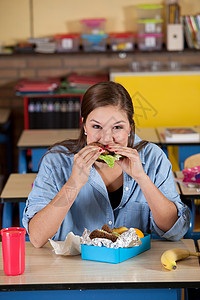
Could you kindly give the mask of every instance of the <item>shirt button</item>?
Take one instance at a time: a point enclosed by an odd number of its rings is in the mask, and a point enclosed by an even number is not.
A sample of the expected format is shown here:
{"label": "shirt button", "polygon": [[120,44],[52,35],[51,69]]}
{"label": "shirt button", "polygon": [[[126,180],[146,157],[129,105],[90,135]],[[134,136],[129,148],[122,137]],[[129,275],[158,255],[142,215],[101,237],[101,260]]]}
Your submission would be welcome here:
{"label": "shirt button", "polygon": [[125,191],[128,191],[130,189],[127,187],[125,187]]}
{"label": "shirt button", "polygon": [[119,206],[119,209],[123,208],[121,207],[123,206]]}
{"label": "shirt button", "polygon": [[109,221],[108,224],[111,225],[112,225],[112,221]]}

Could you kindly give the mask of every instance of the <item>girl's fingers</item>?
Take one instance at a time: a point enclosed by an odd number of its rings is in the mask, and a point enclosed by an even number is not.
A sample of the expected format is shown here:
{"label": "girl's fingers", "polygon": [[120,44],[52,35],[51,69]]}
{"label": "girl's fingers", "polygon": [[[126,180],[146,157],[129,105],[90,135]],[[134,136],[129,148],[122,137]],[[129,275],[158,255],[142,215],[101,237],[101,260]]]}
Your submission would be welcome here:
{"label": "girl's fingers", "polygon": [[97,146],[87,146],[85,147],[78,152],[78,156],[79,156],[84,159],[89,153],[94,152],[92,151],[99,153],[100,155],[100,152],[101,148]]}
{"label": "girl's fingers", "polygon": [[84,167],[88,168],[88,166],[91,166],[97,159],[101,153],[100,149],[95,150],[89,151],[91,152],[86,151],[80,155],[77,156],[76,160],[75,160],[77,165],[82,168]]}
{"label": "girl's fingers", "polygon": [[98,158],[100,154],[101,153],[95,153],[97,152],[93,153],[94,154],[89,157],[91,158],[87,158],[89,159],[85,162],[87,167],[88,168],[92,166]]}
{"label": "girl's fingers", "polygon": [[109,149],[110,151],[114,151],[116,154],[120,154],[129,158],[134,157],[138,157],[139,155],[136,149],[134,149],[127,147],[112,147],[112,149],[111,150]]}

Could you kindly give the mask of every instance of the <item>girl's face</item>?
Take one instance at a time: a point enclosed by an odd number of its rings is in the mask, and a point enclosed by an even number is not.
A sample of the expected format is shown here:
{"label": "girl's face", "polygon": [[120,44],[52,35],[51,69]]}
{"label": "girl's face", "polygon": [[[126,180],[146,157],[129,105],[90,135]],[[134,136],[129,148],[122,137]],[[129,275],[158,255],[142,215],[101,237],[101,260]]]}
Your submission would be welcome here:
{"label": "girl's face", "polygon": [[87,144],[94,142],[98,142],[104,145],[119,144],[123,146],[128,146],[128,136],[131,130],[129,122],[125,111],[116,106],[109,105],[109,106],[100,107],[93,110],[88,116],[85,124],[84,129],[87,134]]}

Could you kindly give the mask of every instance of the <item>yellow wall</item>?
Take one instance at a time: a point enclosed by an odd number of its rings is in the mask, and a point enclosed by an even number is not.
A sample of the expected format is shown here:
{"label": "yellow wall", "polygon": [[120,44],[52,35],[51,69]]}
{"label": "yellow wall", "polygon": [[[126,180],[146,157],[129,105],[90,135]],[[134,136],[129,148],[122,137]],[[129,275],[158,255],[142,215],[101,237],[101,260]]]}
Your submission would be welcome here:
{"label": "yellow wall", "polygon": [[[137,29],[136,18],[136,10],[135,6],[138,4],[154,3],[155,4],[163,4],[165,0],[33,0],[34,16],[34,37],[40,37],[60,33],[81,31],[80,22],[81,18],[104,17],[107,19],[106,30],[107,32],[116,31],[134,31]],[[0,0],[0,43],[5,45],[14,44],[17,42],[25,40],[30,36],[30,21],[29,0]],[[200,12],[200,0],[179,0],[182,8],[182,14],[195,14]]]}
{"label": "yellow wall", "polygon": [[129,92],[132,98],[135,111],[134,117],[136,126],[140,127],[179,126],[194,126],[200,124],[200,72],[183,72],[171,73],[169,72],[165,73],[163,72],[157,73],[150,73],[128,73],[120,74],[115,73],[111,74],[111,79],[122,84]]}

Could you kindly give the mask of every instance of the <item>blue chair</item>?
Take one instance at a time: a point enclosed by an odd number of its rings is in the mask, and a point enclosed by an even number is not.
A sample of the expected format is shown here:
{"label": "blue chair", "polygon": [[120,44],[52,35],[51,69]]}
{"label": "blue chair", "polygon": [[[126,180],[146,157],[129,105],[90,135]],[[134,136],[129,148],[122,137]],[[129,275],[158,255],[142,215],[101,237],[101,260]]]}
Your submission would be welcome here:
{"label": "blue chair", "polygon": [[186,145],[182,146],[179,146],[178,150],[179,152],[179,166],[182,171],[185,167],[185,163],[186,159],[196,154],[199,154],[200,152],[200,145]]}

